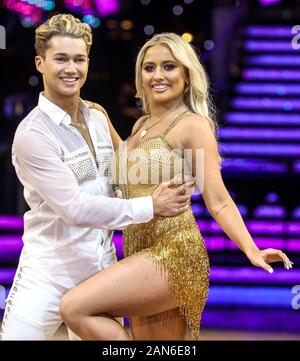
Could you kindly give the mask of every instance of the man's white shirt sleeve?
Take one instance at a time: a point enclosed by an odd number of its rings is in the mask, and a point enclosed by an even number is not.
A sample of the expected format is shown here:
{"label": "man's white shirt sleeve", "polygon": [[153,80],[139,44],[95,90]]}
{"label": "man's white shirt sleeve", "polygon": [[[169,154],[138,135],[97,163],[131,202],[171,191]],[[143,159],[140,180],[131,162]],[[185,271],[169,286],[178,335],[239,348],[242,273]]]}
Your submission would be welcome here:
{"label": "man's white shirt sleeve", "polygon": [[128,200],[89,194],[81,190],[73,174],[66,164],[62,161],[59,147],[48,137],[35,131],[25,130],[15,140],[13,147],[13,160],[18,176],[22,179],[24,184],[30,185],[53,210],[69,224],[79,227],[111,229],[121,229],[126,227],[131,224],[135,224],[147,222],[153,218],[153,204],[151,196],[137,198]]}

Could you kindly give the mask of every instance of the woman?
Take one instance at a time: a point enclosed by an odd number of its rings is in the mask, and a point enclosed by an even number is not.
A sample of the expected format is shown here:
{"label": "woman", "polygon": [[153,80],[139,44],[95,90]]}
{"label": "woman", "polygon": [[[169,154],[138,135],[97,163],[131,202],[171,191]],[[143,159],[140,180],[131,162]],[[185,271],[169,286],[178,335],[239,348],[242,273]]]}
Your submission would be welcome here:
{"label": "woman", "polygon": [[[145,44],[138,54],[136,65],[136,79],[137,97],[141,99],[145,115],[136,122],[131,135],[126,142],[127,148],[122,147],[121,152],[116,152],[115,175],[125,198],[151,194],[160,182],[166,180],[160,171],[165,167],[169,168],[169,177],[185,178],[182,150],[191,149],[193,157],[187,161],[200,189],[208,211],[230,238],[246,255],[252,264],[271,272],[270,262],[283,261],[287,269],[293,266],[286,255],[279,250],[271,249],[259,250],[247,230],[238,210],[223,183],[220,171],[219,157],[214,124],[210,117],[208,101],[208,84],[205,72],[192,47],[174,33],[164,33],[155,36]],[[206,249],[190,207],[181,215],[174,217],[157,217],[146,224],[129,226],[124,233],[124,250],[126,258],[87,280],[66,294],[61,303],[61,314],[67,325],[83,339],[129,339],[127,332],[114,318],[127,315],[130,319],[131,332],[134,339],[185,339],[187,330],[193,339],[199,339],[199,324],[208,293],[209,273],[209,264]],[[197,153],[201,149],[203,156],[203,172],[197,171]],[[111,132],[116,148],[119,142],[119,137],[111,126]],[[153,174],[158,177],[153,182]]]}

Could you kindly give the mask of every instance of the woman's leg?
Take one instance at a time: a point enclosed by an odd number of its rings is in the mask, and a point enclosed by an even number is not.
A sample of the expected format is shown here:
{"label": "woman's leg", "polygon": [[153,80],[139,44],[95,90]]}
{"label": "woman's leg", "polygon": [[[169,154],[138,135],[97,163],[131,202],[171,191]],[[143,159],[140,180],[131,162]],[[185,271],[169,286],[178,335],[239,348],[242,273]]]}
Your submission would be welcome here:
{"label": "woman's leg", "polygon": [[156,315],[143,317],[132,317],[130,320],[130,327],[133,338],[137,340],[175,340],[184,339],[186,334],[186,323],[184,319],[180,316],[178,307],[169,311],[164,312]]}
{"label": "woman's leg", "polygon": [[176,302],[173,296],[170,292],[166,279],[167,275],[157,266],[152,257],[144,253],[138,253],[128,257],[91,277],[67,293],[63,298],[60,305],[60,309],[61,315],[68,327],[79,336],[83,339],[129,339],[129,336],[123,327],[113,318],[124,316],[133,317],[137,316],[142,317],[156,315],[177,308]]}

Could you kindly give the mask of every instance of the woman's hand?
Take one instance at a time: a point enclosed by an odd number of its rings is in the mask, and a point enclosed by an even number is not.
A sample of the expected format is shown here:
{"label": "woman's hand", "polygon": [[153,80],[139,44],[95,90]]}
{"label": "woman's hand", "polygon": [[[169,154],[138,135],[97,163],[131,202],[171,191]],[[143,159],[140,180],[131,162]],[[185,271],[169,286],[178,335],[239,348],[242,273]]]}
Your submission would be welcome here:
{"label": "woman's hand", "polygon": [[103,113],[105,116],[107,120],[111,137],[113,143],[114,149],[117,149],[119,146],[120,141],[122,140],[119,135],[116,131],[112,124],[108,114],[106,111],[100,104],[85,100],[84,101],[89,109],[95,109]]}
{"label": "woman's hand", "polygon": [[281,261],[283,262],[285,268],[288,270],[292,268],[293,262],[290,261],[286,254],[281,251],[281,250],[270,248],[262,250],[256,249],[258,250],[253,250],[249,253],[246,253],[246,255],[250,261],[254,266],[260,267],[269,272],[269,273],[273,273],[273,268],[269,266],[269,262],[270,263]]}
{"label": "woman's hand", "polygon": [[106,112],[102,106],[101,106],[97,103],[92,102],[90,101],[84,100],[84,101],[90,110],[91,109],[96,109],[102,112],[105,112],[106,114]]}

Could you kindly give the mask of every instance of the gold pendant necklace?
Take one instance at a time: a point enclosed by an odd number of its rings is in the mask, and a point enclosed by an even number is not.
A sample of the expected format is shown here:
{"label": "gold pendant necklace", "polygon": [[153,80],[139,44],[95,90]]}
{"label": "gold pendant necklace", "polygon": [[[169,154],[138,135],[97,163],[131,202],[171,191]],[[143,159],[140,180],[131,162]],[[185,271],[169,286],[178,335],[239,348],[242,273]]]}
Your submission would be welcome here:
{"label": "gold pendant necklace", "polygon": [[141,139],[142,138],[147,134],[147,130],[143,130],[140,135]]}

